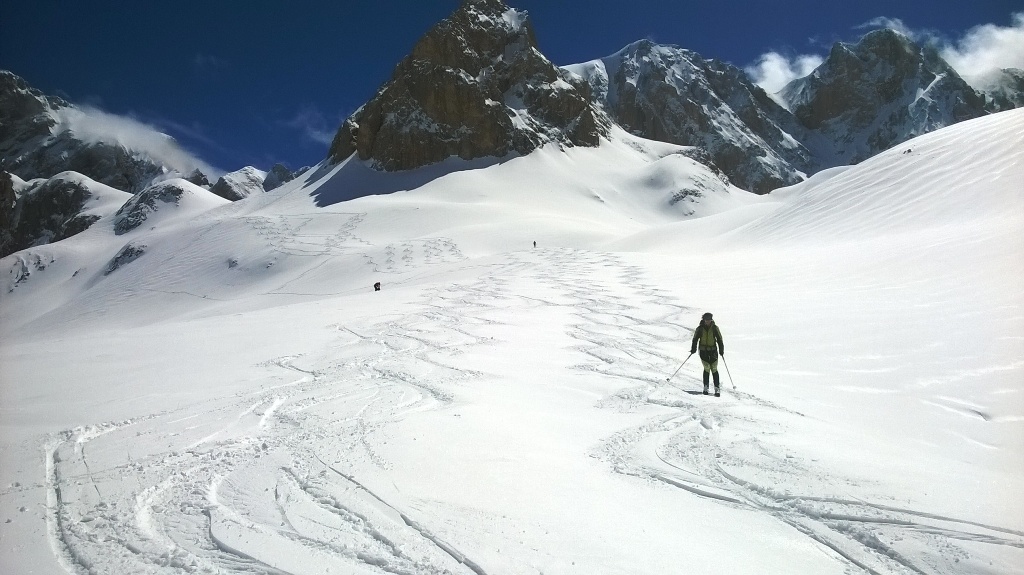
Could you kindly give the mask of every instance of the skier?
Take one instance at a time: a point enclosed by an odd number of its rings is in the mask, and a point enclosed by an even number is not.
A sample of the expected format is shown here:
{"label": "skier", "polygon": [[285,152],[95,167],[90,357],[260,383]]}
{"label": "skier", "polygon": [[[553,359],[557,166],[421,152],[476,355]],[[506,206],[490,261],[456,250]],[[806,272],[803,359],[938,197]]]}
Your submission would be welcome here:
{"label": "skier", "polygon": [[380,291],[381,289],[381,284],[380,282],[376,282],[373,287],[375,291]]}
{"label": "skier", "polygon": [[717,366],[719,354],[724,357],[724,343],[720,330],[713,320],[712,313],[703,313],[702,322],[694,331],[690,354],[697,353],[699,345],[699,356],[704,367],[703,376],[703,395],[709,395],[709,380],[713,373],[715,392],[715,397],[720,397],[720,378]]}

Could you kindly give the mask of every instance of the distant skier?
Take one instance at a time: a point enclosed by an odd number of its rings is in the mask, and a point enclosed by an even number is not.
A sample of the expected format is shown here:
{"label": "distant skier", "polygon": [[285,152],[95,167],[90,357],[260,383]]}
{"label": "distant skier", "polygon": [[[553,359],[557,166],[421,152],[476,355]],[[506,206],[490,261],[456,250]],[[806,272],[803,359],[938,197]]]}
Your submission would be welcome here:
{"label": "distant skier", "polygon": [[724,357],[724,343],[720,330],[713,320],[712,313],[703,313],[702,322],[694,331],[690,354],[697,353],[699,346],[699,356],[704,367],[703,376],[703,391],[704,395],[709,395],[709,383],[710,375],[713,374],[715,393],[715,397],[720,397],[720,378],[717,366],[719,354]]}
{"label": "distant skier", "polygon": [[373,287],[375,291],[380,291],[381,289],[381,284],[380,282],[376,282]]}
{"label": "distant skier", "polygon": [[537,244],[537,242],[535,241],[533,241],[533,247],[536,248]]}

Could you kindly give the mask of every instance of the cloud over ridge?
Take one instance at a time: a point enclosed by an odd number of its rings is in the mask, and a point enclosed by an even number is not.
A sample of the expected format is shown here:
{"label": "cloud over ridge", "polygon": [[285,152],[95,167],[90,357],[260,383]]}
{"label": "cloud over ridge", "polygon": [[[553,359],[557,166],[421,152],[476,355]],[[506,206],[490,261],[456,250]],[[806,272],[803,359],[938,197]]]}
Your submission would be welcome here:
{"label": "cloud over ridge", "polygon": [[960,40],[942,47],[941,54],[959,74],[976,88],[984,88],[995,72],[1005,68],[1013,68],[1024,69],[1024,12],[1018,12],[1012,15],[1012,26],[1006,27],[990,24],[976,26],[970,29]]}
{"label": "cloud over ridge", "polygon": [[160,131],[155,127],[130,117],[112,114],[91,106],[81,106],[72,108],[60,108],[55,112],[59,125],[59,129],[70,131],[79,139],[87,143],[119,144],[127,148],[147,154],[153,159],[186,176],[197,168],[208,176],[215,177],[224,172],[207,163],[186,150],[172,137]]}
{"label": "cloud over ridge", "polygon": [[807,76],[825,60],[822,56],[810,54],[800,55],[791,58],[774,51],[762,54],[756,63],[744,68],[745,72],[753,79],[754,83],[764,89],[768,94],[773,95],[793,80]]}
{"label": "cloud over ridge", "polygon": [[[966,31],[959,39],[950,40],[931,30],[914,29],[898,18],[878,17],[854,28],[859,30],[887,28],[895,30],[920,43],[927,43],[936,46],[943,58],[969,83],[976,89],[984,89],[999,70],[1006,68],[1024,69],[1024,12],[1012,13],[1010,26],[987,24],[975,26]],[[824,56],[815,54],[804,54],[791,56],[772,50],[763,54],[744,69],[753,81],[771,95],[780,90],[790,81],[807,76],[824,61]]]}

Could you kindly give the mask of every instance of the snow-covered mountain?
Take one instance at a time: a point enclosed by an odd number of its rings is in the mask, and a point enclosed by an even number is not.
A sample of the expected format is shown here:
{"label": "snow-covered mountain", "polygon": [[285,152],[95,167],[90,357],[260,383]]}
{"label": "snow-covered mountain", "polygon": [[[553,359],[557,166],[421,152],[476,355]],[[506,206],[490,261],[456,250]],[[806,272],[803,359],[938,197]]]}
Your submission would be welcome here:
{"label": "snow-covered mountain", "polygon": [[[909,138],[969,118],[1016,107],[1024,98],[1020,71],[1006,70],[989,82],[983,95],[967,85],[931,46],[919,46],[898,31],[872,31],[855,44],[837,43],[826,61],[808,77],[796,80],[773,98],[752,83],[740,69],[681,48],[639,41],[604,59],[557,68],[539,51],[528,16],[498,0],[476,0],[463,3],[452,15],[430,30],[396,68],[391,81],[341,125],[328,154],[335,163],[353,154],[383,170],[406,170],[454,157],[466,159],[528,153],[546,143],[593,146],[606,137],[612,121],[644,138],[700,148],[693,152],[743,188],[760,194],[801,180],[821,169],[860,161]],[[0,167],[28,180],[73,170],[124,191],[137,192],[156,180],[179,176],[206,187],[211,169],[183,152],[169,137],[94,110],[80,109],[56,97],[43,95],[9,72],[0,72]],[[235,172],[215,185],[220,195],[235,200],[289,180],[293,175],[283,166],[261,185],[253,175]]]}
{"label": "snow-covered mountain", "polygon": [[174,179],[157,183],[128,199],[113,216],[113,230],[116,235],[123,235],[144,225],[154,230],[157,225],[166,226],[167,222],[180,218],[190,218],[213,208],[228,203],[225,199],[216,195],[212,192],[182,179]]}
{"label": "snow-covered mountain", "polygon": [[295,179],[310,169],[310,166],[306,166],[293,171],[283,164],[277,163],[268,171],[263,183],[264,191],[269,191]]}
{"label": "snow-covered mountain", "polygon": [[713,160],[739,187],[760,193],[800,181],[808,175],[830,167],[856,163],[918,135],[995,111],[1016,108],[1024,92],[1012,70],[992,82],[987,98],[965,82],[931,46],[919,45],[897,31],[885,29],[868,33],[855,44],[836,43],[829,56],[811,75],[791,82],[776,97],[788,105],[784,109],[734,66],[705,58],[689,50],[642,41],[630,45],[614,55],[594,61],[563,67],[587,80],[598,103],[620,125],[642,137],[706,149]]}
{"label": "snow-covered mountain", "polygon": [[[3,260],[5,266],[17,268],[21,258],[39,257],[60,262],[51,277],[63,285],[62,269],[103,269],[128,247],[138,257],[130,265],[133,286],[166,281],[192,283],[190,275],[167,276],[168,269],[233,265],[229,276],[211,275],[208,288],[217,292],[242,282],[273,282],[282,274],[289,276],[299,267],[323,265],[308,253],[328,253],[338,255],[314,276],[335,272],[340,277],[370,279],[374,270],[404,267],[389,247],[383,253],[375,249],[354,259],[344,256],[362,244],[344,230],[367,217],[376,222],[378,216],[328,215],[329,230],[300,223],[315,210],[363,211],[361,204],[397,207],[380,212],[380,217],[406,222],[415,245],[448,244],[468,234],[476,243],[508,245],[525,242],[534,221],[545,221],[558,211],[553,206],[573,206],[557,242],[575,244],[597,236],[614,221],[617,228],[628,221],[638,230],[647,225],[709,215],[757,198],[730,185],[721,175],[690,158],[690,149],[636,138],[616,128],[602,146],[585,154],[565,150],[555,142],[512,163],[488,158],[469,161],[454,159],[417,169],[394,173],[379,171],[354,156],[334,165],[328,160],[289,183],[230,204],[210,192],[182,180],[166,181],[144,190],[107,219],[98,221],[74,247],[57,244],[42,246]],[[216,229],[217,243],[202,242],[204,254],[185,255],[180,244],[186,237],[204,238]],[[172,226],[165,217],[152,221],[145,219],[158,208],[160,213],[183,213],[181,224]],[[31,283],[17,282],[21,291],[43,290],[44,276],[39,274]],[[517,206],[514,219],[494,219],[498,206]],[[83,289],[98,289],[97,279],[83,274],[75,282]],[[446,220],[445,213],[464,213],[461,223]],[[112,295],[126,286],[116,282],[108,285]],[[394,193],[416,189],[415,197]],[[274,215],[260,215],[272,205]],[[184,257],[189,263],[168,264]],[[530,237],[546,243],[550,237]],[[9,292],[15,285],[8,283],[2,287]],[[435,214],[421,221],[419,215]]]}
{"label": "snow-covered mountain", "polygon": [[512,9],[502,0],[465,0],[458,9],[424,35],[377,94],[342,124],[328,154],[337,163],[354,154],[384,170],[394,171],[420,167],[454,157],[465,159],[526,154],[550,142],[573,146],[597,146],[609,129],[609,119],[591,104],[587,85],[558,70],[538,49],[531,24],[525,13]]}
{"label": "snow-covered mountain", "polygon": [[186,177],[197,181],[213,174],[215,170],[180,147],[171,137],[143,124],[95,110],[76,106],[58,97],[46,95],[28,85],[23,79],[6,70],[0,70],[0,169],[14,174],[25,180],[51,177],[61,172],[75,171],[100,183],[134,194],[157,181],[174,177]]}
{"label": "snow-covered mountain", "polygon": [[248,166],[239,170],[223,175],[210,189],[211,193],[231,201],[236,201],[264,191],[264,184],[268,173],[251,166]]}
{"label": "snow-covered mountain", "polygon": [[992,74],[982,85],[982,89],[988,100],[988,107],[994,111],[1002,111],[1017,108],[1024,107],[1024,70],[1013,68],[1006,68]]}
{"label": "snow-covered mountain", "polygon": [[805,144],[812,137],[790,114],[750,81],[740,69],[716,60],[706,60],[697,53],[674,46],[663,46],[644,40],[628,46],[614,55],[590,62],[563,67],[587,81],[597,102],[624,128],[645,138],[701,148],[707,151],[714,163],[738,186],[759,193],[798,182],[812,172],[815,162]]}
{"label": "snow-covered mountain", "polygon": [[[0,174],[0,232],[29,244],[0,260],[0,573],[531,574],[785,573],[795,575],[1024,574],[1024,387],[1024,193],[1024,110],[1008,110],[941,127],[950,78],[913,64],[912,45],[869,54],[863,103],[902,102],[899,90],[877,101],[879,87],[913,88],[920,99],[906,104],[936,128],[852,165],[814,171],[845,135],[856,139],[879,128],[842,112],[811,131],[732,69],[680,49],[637,43],[616,56],[558,71],[536,51],[527,19],[497,0],[469,0],[421,41],[375,98],[342,125],[329,158],[298,176],[245,170],[243,197],[233,202],[181,178],[161,180],[128,194],[71,171],[32,180]],[[724,334],[721,398],[701,394],[701,362],[688,355],[697,321],[709,310]],[[826,63],[794,109],[812,106],[838,80]],[[798,180],[802,161],[811,178],[765,195],[741,189],[733,181]],[[661,142],[634,132],[675,126],[706,149]],[[52,139],[50,113],[34,112],[14,132]],[[667,110],[699,121],[645,118]]]}
{"label": "snow-covered mountain", "polygon": [[[0,571],[37,572],[489,573],[673,573],[901,574],[1020,573],[1024,547],[1019,466],[1024,412],[1020,256],[1024,248],[1024,110],[1011,110],[934,131],[851,167],[832,169],[767,196],[732,187],[678,146],[642,139],[613,126],[600,147],[546,145],[525,156],[444,161],[404,172],[381,171],[356,157],[324,163],[276,189],[230,203],[180,181],[101,219],[69,240],[25,249],[0,260],[0,363],[3,367],[0,459]],[[699,362],[683,363],[697,319],[712,310],[726,338],[722,398],[701,395]],[[135,215],[146,219],[119,235],[117,223]]]}
{"label": "snow-covered mountain", "polygon": [[4,232],[0,241],[0,257],[34,246],[60,241],[83,231],[105,216],[115,212],[131,195],[97,182],[76,172],[64,172],[47,179],[39,179],[26,182],[5,172],[5,177],[0,177],[0,189],[3,193],[4,210],[0,212],[0,229]]}
{"label": "snow-covered mountain", "polygon": [[810,76],[792,81],[779,94],[803,125],[826,138],[830,144],[829,149],[816,151],[825,166],[854,164],[916,136],[950,125],[987,114],[985,98],[964,81],[933,47],[918,45],[900,32],[884,29],[868,33],[856,44],[836,43],[825,61]]}

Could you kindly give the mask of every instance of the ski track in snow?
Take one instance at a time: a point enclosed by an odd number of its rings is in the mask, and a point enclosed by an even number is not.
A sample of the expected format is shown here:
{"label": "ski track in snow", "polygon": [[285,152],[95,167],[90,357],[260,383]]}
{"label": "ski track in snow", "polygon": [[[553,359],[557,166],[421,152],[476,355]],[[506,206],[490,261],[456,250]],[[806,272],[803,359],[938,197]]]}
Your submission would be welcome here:
{"label": "ski track in snow", "polygon": [[[848,484],[766,440],[801,415],[731,387],[723,368],[723,398],[700,396],[699,366],[689,365],[670,382],[665,380],[680,360],[666,350],[688,347],[692,328],[681,323],[700,314],[675,301],[670,292],[645,282],[643,270],[608,254],[567,249],[516,252],[474,280],[424,290],[421,311],[355,330],[337,325],[338,344],[322,357],[300,356],[268,359],[263,366],[289,383],[120,422],[99,424],[62,432],[45,446],[49,510],[47,519],[54,550],[69,572],[196,573],[487,573],[472,551],[445,539],[440,528],[418,520],[416,511],[361,483],[357,470],[371,466],[386,473],[391,464],[376,448],[386,438],[388,425],[415,411],[442,409],[483,374],[459,367],[458,355],[471,347],[498,344],[473,329],[495,323],[492,311],[556,306],[570,311],[574,318],[567,331],[583,361],[569,369],[623,383],[620,391],[597,402],[595,409],[657,412],[645,425],[610,436],[590,453],[616,472],[644,484],[771,516],[818,543],[853,573],[890,574],[955,573],[974,545],[1000,545],[1024,550],[1024,532],[846,497]],[[359,215],[347,215],[341,234],[327,234],[322,242],[293,234],[307,225],[303,219],[273,225],[255,217],[250,223],[282,250],[299,255],[332,255],[353,239]],[[463,259],[457,247],[445,239],[388,247],[377,266],[389,271]],[[524,281],[539,288],[528,294],[512,287]]]}

